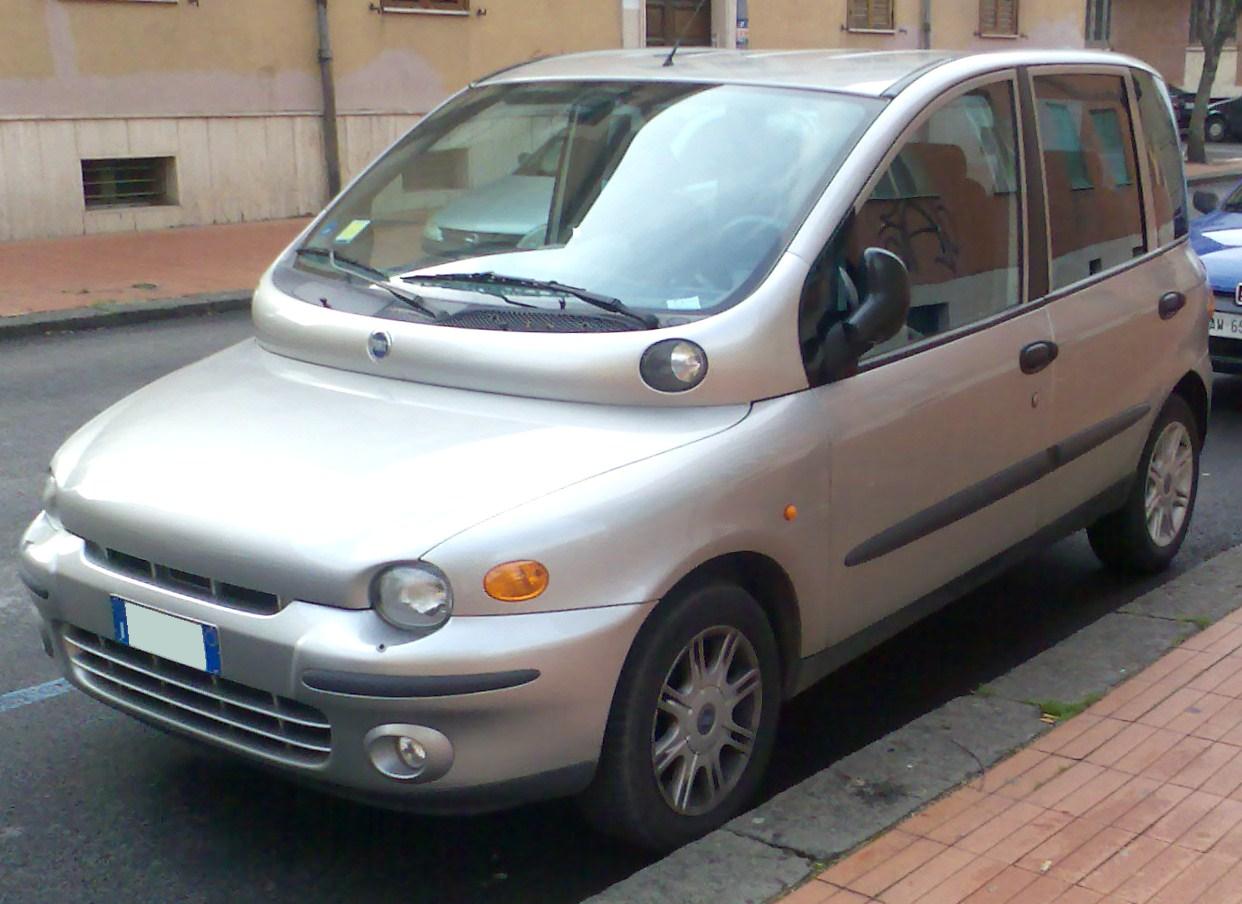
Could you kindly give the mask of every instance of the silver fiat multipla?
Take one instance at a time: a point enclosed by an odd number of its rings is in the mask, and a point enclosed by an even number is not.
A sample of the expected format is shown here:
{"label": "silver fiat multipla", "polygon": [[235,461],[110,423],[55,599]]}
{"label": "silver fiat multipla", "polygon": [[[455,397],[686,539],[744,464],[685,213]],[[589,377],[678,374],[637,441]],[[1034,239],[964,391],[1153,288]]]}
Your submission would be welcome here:
{"label": "silver fiat multipla", "polygon": [[1189,528],[1208,413],[1210,292],[1187,240],[1185,184],[1171,107],[1159,76],[1137,60],[1097,53],[678,52],[601,52],[532,62],[478,81],[430,114],[350,185],[264,274],[252,304],[256,337],[153,383],[87,423],[54,456],[40,512],[21,542],[21,570],[43,619],[46,647],[79,689],[133,716],[357,797],[420,810],[476,810],[571,793],[603,829],[654,848],[672,847],[724,822],[753,797],[773,746],[782,701],[1039,545],[1084,527],[1105,565],[1152,572],[1169,564]]}

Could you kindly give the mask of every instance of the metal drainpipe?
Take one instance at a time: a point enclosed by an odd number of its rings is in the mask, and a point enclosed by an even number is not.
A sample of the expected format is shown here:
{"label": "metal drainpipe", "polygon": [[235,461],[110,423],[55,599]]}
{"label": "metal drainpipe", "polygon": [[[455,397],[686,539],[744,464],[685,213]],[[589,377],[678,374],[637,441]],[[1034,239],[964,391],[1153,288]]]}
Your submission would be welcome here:
{"label": "metal drainpipe", "polygon": [[930,49],[931,45],[931,0],[920,0],[920,12],[919,49]]}
{"label": "metal drainpipe", "polygon": [[318,55],[320,70],[323,103],[322,124],[324,155],[329,197],[334,197],[340,190],[341,184],[335,89],[333,75],[327,11],[327,0],[316,0],[317,5]]}

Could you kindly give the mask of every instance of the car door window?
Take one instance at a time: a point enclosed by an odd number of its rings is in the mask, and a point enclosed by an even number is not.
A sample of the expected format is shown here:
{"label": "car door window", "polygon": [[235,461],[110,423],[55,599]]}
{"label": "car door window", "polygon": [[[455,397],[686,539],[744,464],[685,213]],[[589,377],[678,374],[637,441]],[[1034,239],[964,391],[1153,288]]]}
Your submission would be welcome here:
{"label": "car door window", "polygon": [[975,322],[1019,303],[1021,279],[1020,200],[1013,93],[1010,82],[1002,82],[968,92],[944,104],[910,135],[870,195],[858,206],[845,243],[845,278],[860,280],[861,253],[870,246],[890,250],[902,259],[910,273],[912,299],[906,329],[868,355],[880,354]]}
{"label": "car door window", "polygon": [[1034,80],[1041,144],[1048,199],[1052,262],[1051,289],[1069,286],[1124,263],[1146,251],[1135,151],[1125,83],[1119,75],[1038,75]]}
{"label": "car door window", "polygon": [[1133,79],[1149,162],[1148,170],[1152,177],[1152,215],[1154,219],[1158,245],[1165,245],[1188,233],[1188,215],[1185,184],[1181,156],[1181,149],[1171,111],[1161,86],[1150,73],[1135,69]]}

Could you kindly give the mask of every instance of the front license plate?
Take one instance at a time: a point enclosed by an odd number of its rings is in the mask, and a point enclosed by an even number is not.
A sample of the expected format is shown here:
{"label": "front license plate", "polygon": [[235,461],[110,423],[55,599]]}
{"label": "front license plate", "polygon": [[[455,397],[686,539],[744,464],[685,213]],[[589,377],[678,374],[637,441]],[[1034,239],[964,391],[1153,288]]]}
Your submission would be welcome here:
{"label": "front license plate", "polygon": [[1209,331],[1210,335],[1231,338],[1242,339],[1242,316],[1221,312],[1213,313]]}
{"label": "front license plate", "polygon": [[214,626],[167,614],[115,596],[111,597],[115,641],[211,674],[220,674],[221,668],[218,629]]}

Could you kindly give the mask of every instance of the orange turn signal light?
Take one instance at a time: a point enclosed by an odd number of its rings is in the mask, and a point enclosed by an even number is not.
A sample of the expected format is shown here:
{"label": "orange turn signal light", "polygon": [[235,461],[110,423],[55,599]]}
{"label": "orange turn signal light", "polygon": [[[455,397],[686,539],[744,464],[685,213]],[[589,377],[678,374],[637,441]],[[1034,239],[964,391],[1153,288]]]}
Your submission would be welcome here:
{"label": "orange turn signal light", "polygon": [[499,564],[488,571],[484,578],[484,588],[487,594],[496,600],[508,602],[521,602],[536,598],[547,588],[549,580],[549,572],[541,563],[531,560],[520,560]]}

